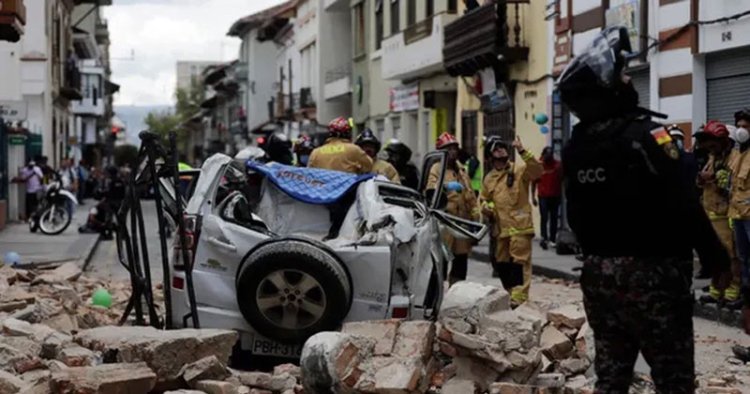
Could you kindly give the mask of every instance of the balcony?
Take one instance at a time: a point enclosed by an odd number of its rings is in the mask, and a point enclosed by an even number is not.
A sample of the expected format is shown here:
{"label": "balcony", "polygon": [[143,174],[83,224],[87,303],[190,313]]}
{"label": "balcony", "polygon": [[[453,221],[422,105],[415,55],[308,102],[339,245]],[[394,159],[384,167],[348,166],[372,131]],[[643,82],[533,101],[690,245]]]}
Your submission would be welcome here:
{"label": "balcony", "polygon": [[385,39],[382,46],[383,50],[382,63],[382,77],[387,80],[402,80],[409,79],[438,72],[443,69],[443,32],[446,25],[456,19],[456,15],[442,13],[411,26],[405,30]]}
{"label": "balcony", "polygon": [[82,91],[82,99],[71,103],[71,111],[76,115],[97,117],[104,116],[105,112],[105,101],[102,96],[100,89],[96,87],[90,87]]}
{"label": "balcony", "polygon": [[26,20],[26,11],[23,0],[5,0],[0,2],[0,41],[18,42],[23,34]]}
{"label": "balcony", "polygon": [[68,100],[79,100],[83,98],[81,91],[81,74],[76,62],[73,58],[70,58],[65,62],[63,71],[64,75],[64,78],[59,90],[59,95]]}
{"label": "balcony", "polygon": [[351,92],[351,72],[348,66],[341,66],[326,72],[325,78],[324,97],[327,100],[332,100],[349,95]]}
{"label": "balcony", "polygon": [[108,44],[110,41],[110,34],[108,28],[108,22],[106,19],[102,19],[97,22],[95,28],[95,39],[98,44]]}
{"label": "balcony", "polygon": [[[461,17],[445,27],[445,39],[443,48],[444,66],[448,73],[453,76],[473,76],[481,69],[502,64],[509,64],[528,60],[529,50],[523,36],[524,32],[521,28],[521,22],[525,17],[530,0],[504,0],[497,5],[491,4],[482,6],[468,12]],[[520,6],[526,3],[526,7]]]}

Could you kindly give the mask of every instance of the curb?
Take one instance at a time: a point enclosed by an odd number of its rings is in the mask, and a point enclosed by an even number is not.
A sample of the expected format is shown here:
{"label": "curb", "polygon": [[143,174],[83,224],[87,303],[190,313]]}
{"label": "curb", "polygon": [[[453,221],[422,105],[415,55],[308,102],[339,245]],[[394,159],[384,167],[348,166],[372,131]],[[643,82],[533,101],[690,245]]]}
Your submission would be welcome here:
{"label": "curb", "polygon": [[[743,320],[740,312],[719,308],[714,304],[704,304],[697,301],[694,302],[694,316],[713,321],[729,326],[737,328],[743,328]],[[580,278],[578,274],[543,266],[533,265],[533,274],[545,277],[551,279],[562,279],[568,281],[578,282]],[[490,262],[489,254],[477,251],[472,251],[471,258],[486,263]]]}
{"label": "curb", "polygon": [[90,262],[101,240],[101,235],[97,235],[95,240],[83,256],[78,261],[82,262],[81,267],[81,271],[83,272],[87,271]]}

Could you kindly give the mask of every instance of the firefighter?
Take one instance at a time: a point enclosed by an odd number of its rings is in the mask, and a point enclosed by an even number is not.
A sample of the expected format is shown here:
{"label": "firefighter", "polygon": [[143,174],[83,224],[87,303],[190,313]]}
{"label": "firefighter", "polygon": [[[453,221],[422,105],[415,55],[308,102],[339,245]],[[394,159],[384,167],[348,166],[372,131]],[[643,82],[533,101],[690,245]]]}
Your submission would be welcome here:
{"label": "firefighter", "polygon": [[[499,227],[499,233],[494,252],[496,264],[494,270],[498,273],[503,285],[511,294],[512,303],[519,305],[528,299],[532,273],[531,253],[534,231],[530,198],[530,184],[541,177],[544,168],[532,153],[526,150],[518,137],[510,147],[503,141],[494,140],[489,148],[492,168],[484,179],[481,195],[484,215],[494,218]],[[524,164],[516,164],[510,160],[510,151],[511,147],[517,151]]]}
{"label": "firefighter", "polygon": [[301,135],[294,144],[293,151],[296,157],[296,165],[299,167],[307,167],[309,160],[311,154],[314,149],[314,145],[310,137],[306,135]]}
{"label": "firefighter", "polygon": [[731,196],[729,212],[734,227],[737,255],[740,260],[742,269],[742,296],[744,304],[742,309],[745,332],[750,335],[750,205],[748,201],[750,197],[750,130],[750,108],[746,108],[735,113],[735,124],[736,128],[735,139],[739,149],[736,153],[736,157],[731,164]]}
{"label": "firefighter", "polygon": [[579,120],[563,152],[562,162],[566,188],[566,206],[570,227],[574,232],[584,255],[581,284],[588,321],[595,334],[596,357],[594,364],[597,377],[595,388],[596,393],[627,393],[632,382],[635,363],[640,352],[651,368],[651,376],[658,393],[693,393],[695,389],[692,280],[693,266],[693,250],[697,251],[702,263],[712,264],[717,287],[723,288],[730,265],[729,255],[715,233],[693,190],[695,182],[687,182],[679,150],[664,126],[651,121],[648,111],[638,107],[638,94],[625,71],[632,52],[626,27],[616,26],[604,29],[563,71],[558,81],[561,100]]}
{"label": "firefighter", "polygon": [[[446,199],[445,212],[464,219],[477,220],[479,216],[479,211],[476,197],[471,187],[471,181],[466,171],[458,162],[459,150],[459,143],[453,135],[445,132],[438,139],[436,143],[436,149],[447,151],[447,166],[444,177],[443,195]],[[444,269],[444,277],[447,276],[450,284],[466,279],[468,258],[472,248],[471,240],[457,239],[446,232],[443,236],[443,240],[454,255],[449,276],[447,274],[447,265]],[[429,200],[435,194],[440,175],[440,163],[435,163],[430,169],[425,190]]]}
{"label": "firefighter", "polygon": [[357,174],[371,173],[373,164],[372,159],[359,147],[351,142],[351,136],[352,128],[348,120],[343,117],[339,117],[329,122],[328,129],[329,134],[325,144],[313,150],[310,156],[308,167],[326,169]]}
{"label": "firefighter", "polygon": [[709,294],[702,296],[699,300],[705,303],[725,303],[731,309],[740,309],[741,305],[740,295],[741,275],[741,266],[734,249],[733,231],[730,226],[728,213],[730,200],[729,187],[730,172],[729,165],[736,154],[726,126],[718,121],[709,121],[700,131],[695,133],[696,142],[701,149],[705,149],[708,153],[708,161],[697,177],[697,184],[702,190],[702,204],[718,236],[727,249],[732,259],[732,279],[728,288],[723,291],[711,284],[709,288]]}
{"label": "firefighter", "polygon": [[378,159],[377,156],[381,148],[381,143],[369,128],[367,128],[359,135],[356,141],[356,145],[360,147],[373,161],[372,172],[377,175],[382,175],[392,182],[400,184],[400,176],[396,169],[387,161]]}
{"label": "firefighter", "polygon": [[[366,174],[372,171],[372,160],[361,148],[351,142],[351,134],[352,128],[350,122],[341,116],[330,122],[328,126],[329,134],[325,144],[313,150],[309,160],[308,167],[325,169],[356,174]],[[334,239],[338,237],[339,231],[349,209],[356,199],[356,188],[351,189],[336,202],[328,206],[330,214],[331,227],[328,234],[324,240]]]}

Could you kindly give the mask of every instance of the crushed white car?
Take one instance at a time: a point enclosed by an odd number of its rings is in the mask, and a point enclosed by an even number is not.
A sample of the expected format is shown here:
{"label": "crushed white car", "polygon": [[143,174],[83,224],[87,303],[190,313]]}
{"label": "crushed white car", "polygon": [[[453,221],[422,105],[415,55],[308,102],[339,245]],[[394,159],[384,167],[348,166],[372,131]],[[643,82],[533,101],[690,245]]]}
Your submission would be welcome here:
{"label": "crushed white car", "polygon": [[[241,347],[254,355],[297,358],[305,340],[317,332],[336,329],[344,322],[391,318],[435,319],[443,294],[443,266],[452,258],[442,242],[440,232],[448,228],[458,236],[478,241],[488,232],[486,226],[454,217],[435,209],[441,193],[436,193],[428,203],[419,192],[379,179],[361,179],[351,187],[357,198],[350,208],[338,238],[323,242],[330,228],[328,207],[310,202],[319,196],[315,188],[333,177],[350,176],[345,174],[298,168],[271,163],[262,168],[253,161],[243,162],[218,153],[205,162],[185,211],[188,254],[193,267],[192,273],[198,313],[202,328],[234,329],[241,334]],[[175,245],[172,261],[172,314],[174,327],[188,325],[190,310],[185,281],[185,269],[179,246]],[[282,175],[296,177],[310,186],[292,191],[277,181]],[[425,165],[444,161],[444,154],[434,153],[426,160]]]}

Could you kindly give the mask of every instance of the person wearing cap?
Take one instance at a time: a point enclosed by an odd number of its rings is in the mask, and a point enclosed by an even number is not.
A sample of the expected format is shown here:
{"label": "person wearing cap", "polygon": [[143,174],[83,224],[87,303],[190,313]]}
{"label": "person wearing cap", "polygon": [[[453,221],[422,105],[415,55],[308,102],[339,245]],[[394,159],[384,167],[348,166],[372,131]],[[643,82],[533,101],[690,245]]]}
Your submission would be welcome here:
{"label": "person wearing cap", "polygon": [[313,150],[308,163],[308,167],[325,169],[358,174],[365,174],[371,172],[373,163],[371,158],[358,146],[351,142],[351,136],[352,128],[349,121],[343,117],[338,117],[330,122],[328,126],[328,138],[323,145]]}
{"label": "person wearing cap", "polygon": [[750,127],[750,109],[744,109],[735,113],[735,138],[738,145],[738,150],[729,166],[731,170],[729,217],[731,218],[734,229],[737,256],[740,261],[742,277],[741,286],[741,294],[743,302],[742,310],[745,332],[750,335],[750,197],[750,135],[748,131]]}
{"label": "person wearing cap", "polygon": [[301,135],[294,143],[293,151],[296,157],[296,165],[299,167],[307,167],[309,160],[311,154],[314,149],[314,145],[310,137],[306,135]]}
{"label": "person wearing cap", "polygon": [[709,285],[709,294],[702,296],[699,301],[706,303],[724,303],[732,309],[738,309],[742,306],[740,301],[741,267],[734,248],[734,237],[729,220],[729,211],[730,195],[729,184],[730,172],[729,165],[734,159],[733,144],[729,137],[729,132],[726,126],[718,121],[711,120],[695,134],[697,145],[708,152],[708,161],[697,176],[697,185],[702,191],[701,197],[702,204],[712,224],[714,230],[727,249],[732,260],[731,270],[732,278],[729,286],[723,291],[713,284]]}
{"label": "person wearing cap", "polygon": [[[496,141],[489,147],[492,169],[484,179],[481,196],[483,214],[493,218],[499,225],[499,232],[494,253],[497,263],[495,268],[504,286],[511,294],[511,301],[518,306],[528,299],[532,273],[531,253],[534,230],[530,200],[530,186],[543,175],[543,167],[533,154],[525,149],[520,139],[516,138],[510,146],[503,141]],[[510,160],[510,147],[517,151],[524,163],[518,165]]]}
{"label": "person wearing cap", "polygon": [[[475,220],[479,218],[479,210],[476,197],[471,187],[471,181],[465,169],[458,163],[459,151],[459,144],[456,137],[445,131],[438,139],[436,143],[436,149],[447,152],[447,164],[444,178],[443,191],[446,201],[445,211],[450,214],[464,219]],[[447,275],[447,266],[444,267],[444,278],[446,275],[450,284],[466,279],[468,258],[472,248],[471,240],[457,239],[446,231],[443,235],[443,240],[454,255],[449,275]],[[441,170],[440,163],[434,163],[430,169],[425,189],[426,194],[429,200],[435,193]]]}
{"label": "person wearing cap", "polygon": [[419,182],[420,180],[419,171],[416,166],[411,161],[412,151],[406,144],[396,139],[391,139],[384,149],[386,153],[388,162],[394,166],[400,177],[400,182],[402,185],[416,190],[419,189]]}
{"label": "person wearing cap", "polygon": [[372,171],[374,174],[383,176],[393,183],[400,183],[400,176],[396,169],[387,161],[378,159],[377,155],[380,151],[381,147],[381,143],[370,129],[366,128],[358,137],[355,143],[373,160]]}
{"label": "person wearing cap", "polygon": [[[346,118],[338,117],[330,122],[328,126],[329,134],[325,144],[313,150],[309,158],[308,167],[344,172],[361,175],[372,172],[372,159],[359,147],[351,142],[351,134],[352,128],[350,123]],[[356,199],[356,187],[351,190],[334,203],[329,205],[331,227],[328,234],[323,240],[337,239],[341,227],[346,217],[347,212]]]}

